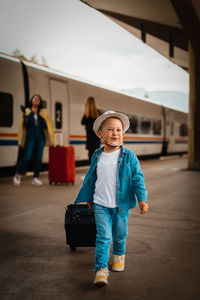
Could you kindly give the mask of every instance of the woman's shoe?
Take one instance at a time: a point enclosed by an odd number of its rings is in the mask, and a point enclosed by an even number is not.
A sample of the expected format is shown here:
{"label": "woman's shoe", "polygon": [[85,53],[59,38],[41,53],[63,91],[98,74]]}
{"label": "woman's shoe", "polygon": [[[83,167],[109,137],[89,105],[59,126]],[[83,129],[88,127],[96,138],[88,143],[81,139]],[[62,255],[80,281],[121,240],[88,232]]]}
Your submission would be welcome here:
{"label": "woman's shoe", "polygon": [[41,186],[42,184],[41,180],[38,178],[36,177],[32,180],[32,184],[37,186]]}
{"label": "woman's shoe", "polygon": [[13,178],[13,184],[16,186],[20,186],[21,182],[21,175],[17,174],[15,174],[15,176]]}

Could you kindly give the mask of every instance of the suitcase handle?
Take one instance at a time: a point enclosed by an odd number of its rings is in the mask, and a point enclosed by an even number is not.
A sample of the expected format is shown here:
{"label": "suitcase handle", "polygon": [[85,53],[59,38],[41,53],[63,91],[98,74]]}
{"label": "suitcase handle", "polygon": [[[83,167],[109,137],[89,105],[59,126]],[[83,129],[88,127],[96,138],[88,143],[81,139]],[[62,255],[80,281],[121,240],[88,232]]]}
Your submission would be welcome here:
{"label": "suitcase handle", "polygon": [[[87,204],[71,204],[66,207],[65,208],[66,211],[69,210],[74,213],[84,215],[82,216],[86,216],[89,214],[87,213],[94,214],[94,208],[90,209],[89,209]],[[88,210],[86,211],[85,211],[81,209],[85,209],[84,208]],[[75,207],[76,207],[76,210],[72,209]]]}
{"label": "suitcase handle", "polygon": [[94,212],[93,211],[83,212],[79,211],[75,211],[74,210],[73,215],[80,216],[84,216],[82,217],[90,215],[94,215]]}
{"label": "suitcase handle", "polygon": [[[62,147],[63,145],[63,133],[61,132],[55,132],[55,147],[58,146]],[[59,140],[59,143],[57,143],[57,140]],[[59,135],[59,139],[57,138]]]}

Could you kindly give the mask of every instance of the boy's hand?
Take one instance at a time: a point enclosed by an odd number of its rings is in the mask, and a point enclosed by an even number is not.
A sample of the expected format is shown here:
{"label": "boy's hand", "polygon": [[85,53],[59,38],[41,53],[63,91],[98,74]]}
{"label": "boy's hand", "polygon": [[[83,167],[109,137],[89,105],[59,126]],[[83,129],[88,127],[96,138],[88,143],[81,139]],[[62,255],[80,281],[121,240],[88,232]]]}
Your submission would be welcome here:
{"label": "boy's hand", "polygon": [[87,203],[89,210],[92,210],[93,208],[93,203],[91,202],[87,202]]}
{"label": "boy's hand", "polygon": [[144,214],[148,211],[149,207],[147,202],[143,201],[140,201],[138,205],[139,205],[141,212],[140,210],[140,214]]}

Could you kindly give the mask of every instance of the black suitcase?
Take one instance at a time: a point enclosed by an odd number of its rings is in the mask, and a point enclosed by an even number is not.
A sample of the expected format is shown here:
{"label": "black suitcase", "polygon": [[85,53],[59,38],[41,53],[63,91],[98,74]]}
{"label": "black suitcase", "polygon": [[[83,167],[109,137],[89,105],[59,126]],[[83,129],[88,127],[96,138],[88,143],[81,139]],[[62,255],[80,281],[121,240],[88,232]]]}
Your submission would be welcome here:
{"label": "black suitcase", "polygon": [[86,204],[76,204],[78,205],[71,204],[66,207],[65,218],[66,243],[70,246],[71,250],[75,250],[77,246],[82,247],[93,247],[95,246],[96,236],[96,226],[95,222],[94,209],[90,210]]}

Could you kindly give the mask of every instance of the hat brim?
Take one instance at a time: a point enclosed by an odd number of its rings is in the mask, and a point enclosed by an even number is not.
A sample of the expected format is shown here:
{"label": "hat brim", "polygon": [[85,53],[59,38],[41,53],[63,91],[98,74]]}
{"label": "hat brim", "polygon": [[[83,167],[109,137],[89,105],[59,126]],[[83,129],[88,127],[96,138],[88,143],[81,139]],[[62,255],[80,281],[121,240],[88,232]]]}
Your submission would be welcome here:
{"label": "hat brim", "polygon": [[123,130],[125,133],[128,129],[130,125],[130,123],[129,118],[125,115],[121,113],[115,112],[111,112],[113,113],[105,113],[99,116],[95,121],[93,125],[93,129],[97,136],[102,123],[107,119],[113,117],[120,119],[123,125]]}

